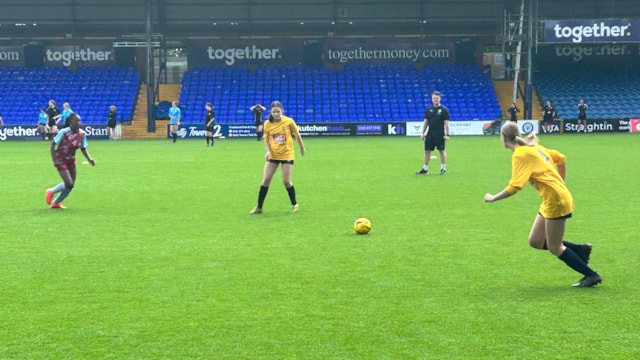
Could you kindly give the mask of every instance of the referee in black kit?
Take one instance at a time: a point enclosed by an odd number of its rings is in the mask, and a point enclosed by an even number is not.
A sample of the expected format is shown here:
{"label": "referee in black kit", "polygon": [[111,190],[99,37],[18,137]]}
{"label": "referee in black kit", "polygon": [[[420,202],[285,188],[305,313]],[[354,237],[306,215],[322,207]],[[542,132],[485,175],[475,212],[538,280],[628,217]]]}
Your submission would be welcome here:
{"label": "referee in black kit", "polygon": [[552,131],[554,118],[557,118],[557,114],[556,110],[552,105],[552,101],[548,100],[547,99],[545,107],[543,109],[543,114],[542,125],[544,132],[549,133]]}
{"label": "referee in black kit", "polygon": [[60,119],[61,115],[60,111],[59,110],[56,105],[56,102],[53,100],[49,100],[48,105],[49,105],[45,112],[47,112],[46,113],[48,117],[48,121],[47,126],[48,126],[50,130],[49,131],[50,134],[55,134],[58,132],[56,122]]}
{"label": "referee in black kit", "polygon": [[263,113],[266,109],[265,107],[260,104],[257,104],[253,106],[249,109],[253,112],[256,131],[257,141],[258,141],[262,140],[263,132],[263,120],[262,122]]}

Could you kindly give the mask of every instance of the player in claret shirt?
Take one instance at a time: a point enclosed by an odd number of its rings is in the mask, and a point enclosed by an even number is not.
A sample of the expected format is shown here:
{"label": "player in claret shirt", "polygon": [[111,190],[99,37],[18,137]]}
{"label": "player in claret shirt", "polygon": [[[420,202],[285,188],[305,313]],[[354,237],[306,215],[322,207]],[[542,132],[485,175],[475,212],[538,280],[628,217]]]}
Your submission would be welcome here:
{"label": "player in claret shirt", "polygon": [[[81,120],[79,115],[72,113],[66,118],[70,126],[60,130],[50,144],[50,150],[54,165],[56,167],[63,182],[58,184],[53,187],[46,190],[45,195],[45,199],[52,209],[64,209],[62,202],[69,194],[74,186],[76,175],[76,163],[75,154],[77,149],[80,148],[84,156],[91,165],[95,167],[95,162],[86,149],[88,145],[86,133],[80,128]],[[53,198],[56,193],[61,193],[54,201]]]}

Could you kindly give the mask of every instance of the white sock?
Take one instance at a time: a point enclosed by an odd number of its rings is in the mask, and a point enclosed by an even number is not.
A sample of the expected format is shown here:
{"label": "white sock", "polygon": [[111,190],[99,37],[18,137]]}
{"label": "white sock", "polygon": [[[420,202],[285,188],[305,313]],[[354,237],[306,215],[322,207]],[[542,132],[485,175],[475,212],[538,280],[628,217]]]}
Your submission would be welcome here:
{"label": "white sock", "polygon": [[441,164],[441,170],[445,170],[446,168],[446,164]]}
{"label": "white sock", "polygon": [[424,164],[426,165],[423,165],[423,170],[428,171],[428,165]]}
{"label": "white sock", "polygon": [[64,190],[65,188],[64,182],[56,185],[50,189],[49,190],[53,193],[55,194],[60,192]]}

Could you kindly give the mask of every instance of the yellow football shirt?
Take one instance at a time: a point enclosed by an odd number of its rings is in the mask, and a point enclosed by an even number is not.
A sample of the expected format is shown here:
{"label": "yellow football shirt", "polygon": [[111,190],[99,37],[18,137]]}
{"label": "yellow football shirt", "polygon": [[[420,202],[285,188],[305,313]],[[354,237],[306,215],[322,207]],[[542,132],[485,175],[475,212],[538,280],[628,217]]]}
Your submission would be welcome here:
{"label": "yellow football shirt", "polygon": [[522,189],[527,182],[530,182],[534,188],[536,188],[542,200],[542,203],[539,210],[543,217],[548,218],[558,218],[572,213],[574,209],[573,197],[566,186],[564,181],[557,171],[556,165],[564,164],[565,160],[565,156],[557,151],[547,149],[539,145],[534,146],[517,146],[512,156],[512,174],[511,179],[506,189],[509,194],[513,194]]}
{"label": "yellow football shirt", "polygon": [[294,160],[293,136],[300,136],[297,125],[291,117],[282,116],[280,121],[275,121],[269,120],[264,123],[263,132],[264,130],[264,140],[269,143],[271,151],[271,160]]}

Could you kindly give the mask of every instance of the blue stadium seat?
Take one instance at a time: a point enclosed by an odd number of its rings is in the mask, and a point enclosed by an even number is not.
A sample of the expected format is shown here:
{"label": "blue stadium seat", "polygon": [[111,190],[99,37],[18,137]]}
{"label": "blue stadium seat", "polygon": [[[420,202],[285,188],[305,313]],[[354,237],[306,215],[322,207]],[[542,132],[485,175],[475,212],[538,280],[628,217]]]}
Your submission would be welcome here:
{"label": "blue stadium seat", "polygon": [[501,112],[490,78],[473,65],[439,65],[425,66],[419,69],[411,65],[346,65],[343,70],[329,70],[323,67],[264,66],[251,70],[245,67],[197,67],[185,73],[180,100],[184,104],[189,104],[187,111],[192,113],[189,118],[200,119],[205,117],[204,102],[213,102],[217,117],[220,122],[239,123],[252,123],[252,118],[247,108],[258,102],[267,105],[273,100],[282,100],[286,112],[300,122],[337,121],[355,122],[376,121],[392,118],[399,121],[422,119],[424,110],[431,102],[431,91],[436,90],[443,92],[443,105],[450,107],[452,118],[469,119],[495,119]]}
{"label": "blue stadium seat", "polygon": [[598,66],[594,65],[568,66],[557,66],[551,67],[544,67],[535,72],[535,83],[538,94],[543,106],[546,100],[551,100],[560,118],[569,119],[576,119],[578,114],[577,107],[580,98],[584,98],[589,107],[588,118],[627,118],[638,116],[637,102],[638,84],[640,84],[640,67],[634,66],[619,66],[614,70],[615,66]]}
{"label": "blue stadium seat", "polygon": [[104,124],[106,114],[110,105],[116,105],[118,109],[118,120],[131,119],[133,106],[135,102],[140,78],[139,73],[132,68],[110,67],[81,67],[76,72],[60,67],[46,67],[44,68],[0,68],[0,99],[5,99],[2,103],[3,120],[7,124],[16,124],[35,123],[40,108],[45,107],[50,99],[55,99],[61,109],[63,102],[69,102],[72,109],[81,115],[85,124]]}

